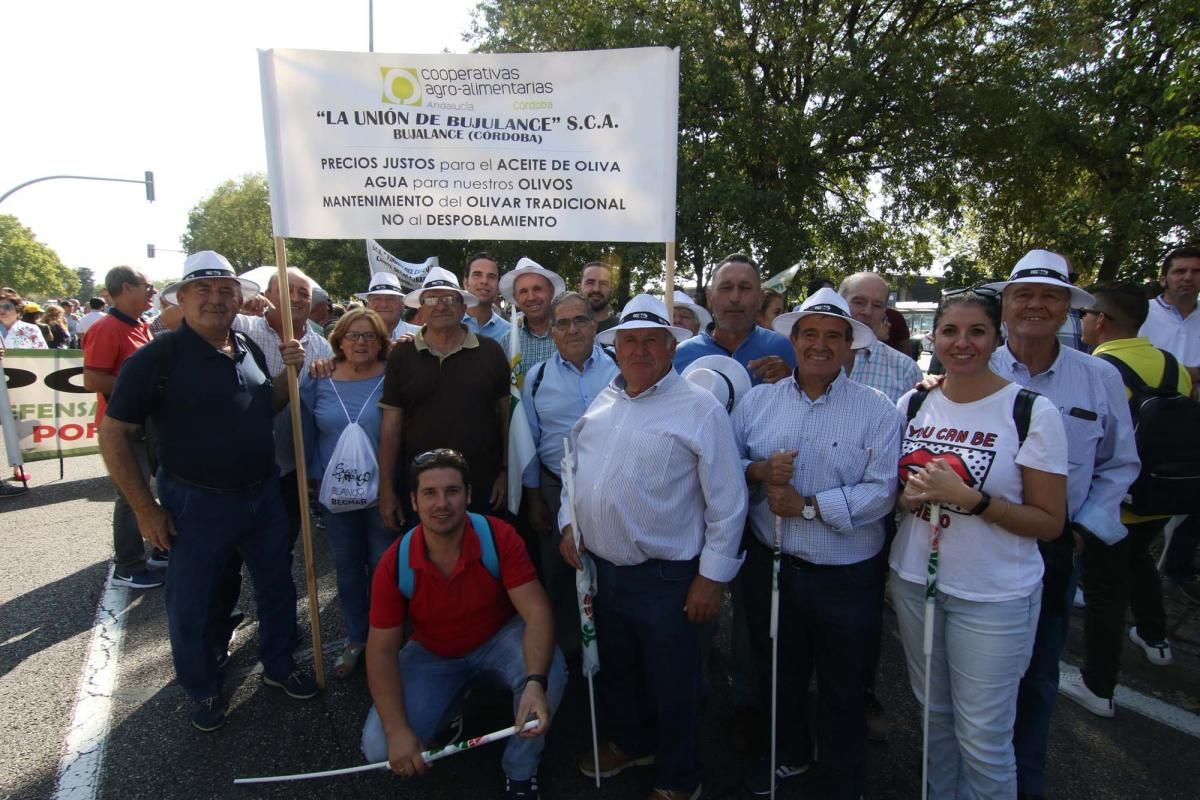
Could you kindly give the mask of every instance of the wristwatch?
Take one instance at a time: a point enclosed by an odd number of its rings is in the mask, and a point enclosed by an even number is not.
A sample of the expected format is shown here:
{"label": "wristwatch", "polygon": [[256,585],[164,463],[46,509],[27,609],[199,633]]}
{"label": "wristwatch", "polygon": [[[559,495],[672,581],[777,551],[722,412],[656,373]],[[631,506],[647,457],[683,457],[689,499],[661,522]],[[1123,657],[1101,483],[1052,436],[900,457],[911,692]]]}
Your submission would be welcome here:
{"label": "wristwatch", "polygon": [[545,675],[537,674],[528,674],[522,684],[522,690],[528,683],[532,682],[540,684],[544,690],[548,690],[548,680]]}
{"label": "wristwatch", "polygon": [[992,498],[987,492],[980,490],[981,498],[979,502],[970,510],[970,514],[975,515],[982,515],[990,505]]}
{"label": "wristwatch", "polygon": [[801,513],[802,518],[806,520],[812,520],[816,518],[817,512],[815,505],[815,498],[808,496],[803,496],[804,504]]}

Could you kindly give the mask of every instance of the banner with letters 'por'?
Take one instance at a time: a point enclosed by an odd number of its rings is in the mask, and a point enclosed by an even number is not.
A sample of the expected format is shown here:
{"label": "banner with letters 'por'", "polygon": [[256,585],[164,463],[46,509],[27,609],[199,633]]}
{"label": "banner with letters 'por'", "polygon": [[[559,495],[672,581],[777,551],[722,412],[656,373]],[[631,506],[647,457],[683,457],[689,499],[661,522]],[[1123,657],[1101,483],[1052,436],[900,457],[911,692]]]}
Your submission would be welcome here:
{"label": "banner with letters 'por'", "polygon": [[83,354],[81,350],[7,350],[1,363],[6,381],[10,406],[9,415],[4,421],[5,427],[14,424],[23,460],[29,462],[65,456],[89,455],[99,452],[96,421],[97,395],[82,386]]}
{"label": "banner with letters 'por'", "polygon": [[677,142],[679,51],[673,48],[639,48],[571,53],[428,55],[269,50],[259,52],[273,227],[274,235],[304,238],[536,240],[662,242],[674,241]]}

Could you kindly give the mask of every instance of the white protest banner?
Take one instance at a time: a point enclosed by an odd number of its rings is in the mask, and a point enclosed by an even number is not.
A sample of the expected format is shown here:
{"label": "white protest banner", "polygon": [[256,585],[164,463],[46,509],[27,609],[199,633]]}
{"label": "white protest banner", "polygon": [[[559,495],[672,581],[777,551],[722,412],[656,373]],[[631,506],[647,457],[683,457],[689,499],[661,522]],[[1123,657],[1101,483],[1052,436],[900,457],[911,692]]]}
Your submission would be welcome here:
{"label": "white protest banner", "polygon": [[96,421],[97,395],[82,386],[83,352],[78,350],[7,350],[2,362],[11,408],[11,413],[23,458],[29,462],[65,456],[87,455],[99,452]]}
{"label": "white protest banner", "polygon": [[303,238],[446,239],[667,242],[674,241],[678,103],[678,50],[663,47],[567,53],[429,55],[267,50],[259,54],[274,235]]}
{"label": "white protest banner", "polygon": [[382,247],[375,240],[367,239],[366,244],[369,268],[372,275],[378,272],[389,272],[396,275],[402,287],[408,290],[418,289],[431,268],[440,266],[438,257],[432,256],[419,264],[407,262],[397,258]]}

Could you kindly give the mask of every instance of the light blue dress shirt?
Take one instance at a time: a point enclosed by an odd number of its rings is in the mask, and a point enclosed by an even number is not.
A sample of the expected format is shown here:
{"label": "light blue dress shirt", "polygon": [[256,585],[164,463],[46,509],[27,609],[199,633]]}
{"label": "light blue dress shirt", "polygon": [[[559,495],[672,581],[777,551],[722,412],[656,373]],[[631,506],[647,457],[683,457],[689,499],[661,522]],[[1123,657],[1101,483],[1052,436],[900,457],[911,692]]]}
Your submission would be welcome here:
{"label": "light blue dress shirt", "polygon": [[1048,398],[1062,414],[1068,445],[1068,508],[1070,521],[1079,524],[1109,545],[1126,537],[1126,530],[1120,521],[1120,504],[1140,470],[1129,406],[1123,382],[1116,368],[1100,359],[1060,345],[1058,355],[1048,370],[1033,376],[1006,345],[997,349],[990,361],[991,369],[1000,376],[1031,389]]}
{"label": "light blue dress shirt", "polygon": [[[523,486],[540,487],[540,467],[543,466],[555,475],[561,474],[562,440],[586,411],[594,399],[619,373],[615,360],[598,345],[593,345],[592,353],[584,362],[582,372],[557,352],[549,359],[533,369],[525,381],[522,391],[522,403],[539,456],[528,464],[522,475]],[[533,390],[535,383],[538,388],[535,396]],[[541,381],[536,380],[540,372]]]}
{"label": "light blue dress shirt", "polygon": [[489,320],[481,327],[472,315],[465,313],[462,321],[471,330],[478,335],[484,336],[493,340],[500,344],[507,358],[511,358],[509,343],[511,323],[493,310]]}
{"label": "light blue dress shirt", "polygon": [[[753,387],[734,410],[731,421],[744,468],[781,450],[797,450],[791,484],[800,495],[816,496],[821,518],[784,517],[782,521],[782,551],[816,564],[843,565],[858,563],[879,554],[885,540],[883,518],[894,509],[904,416],[884,394],[839,374],[823,395],[812,401],[797,383],[794,375],[775,383]],[[774,548],[775,517],[770,510],[763,484],[751,486],[750,517],[755,536],[768,547]]]}

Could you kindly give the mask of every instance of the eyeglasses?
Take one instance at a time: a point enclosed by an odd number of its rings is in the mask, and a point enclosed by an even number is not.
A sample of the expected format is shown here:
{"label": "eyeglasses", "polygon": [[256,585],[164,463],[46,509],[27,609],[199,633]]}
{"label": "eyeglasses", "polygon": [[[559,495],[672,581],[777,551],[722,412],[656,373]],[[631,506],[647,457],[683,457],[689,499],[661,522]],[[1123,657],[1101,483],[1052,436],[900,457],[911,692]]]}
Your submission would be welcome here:
{"label": "eyeglasses", "polygon": [[456,294],[452,295],[430,297],[426,296],[421,298],[421,304],[427,307],[435,307],[440,305],[445,306],[451,306],[456,305],[462,302],[461,297]]}
{"label": "eyeglasses", "polygon": [[378,337],[377,333],[370,331],[363,332],[357,331],[348,331],[343,336],[343,338],[352,342],[360,341],[369,342],[377,341]]}
{"label": "eyeglasses", "polygon": [[554,320],[553,325],[558,331],[565,331],[572,327],[576,329],[582,329],[595,321],[587,316],[580,315],[571,318]]}
{"label": "eyeglasses", "polygon": [[1101,310],[1093,308],[1081,308],[1079,310],[1081,314],[1085,316],[1092,314],[1100,316],[1110,316]]}
{"label": "eyeglasses", "polygon": [[135,283],[130,282],[126,285],[136,288],[150,289],[151,291],[155,291],[155,288],[152,284],[139,282]]}
{"label": "eyeglasses", "polygon": [[426,451],[416,456],[413,460],[413,465],[417,467],[422,467],[443,459],[450,459],[466,461],[462,454],[455,450],[447,448],[438,448]]}

